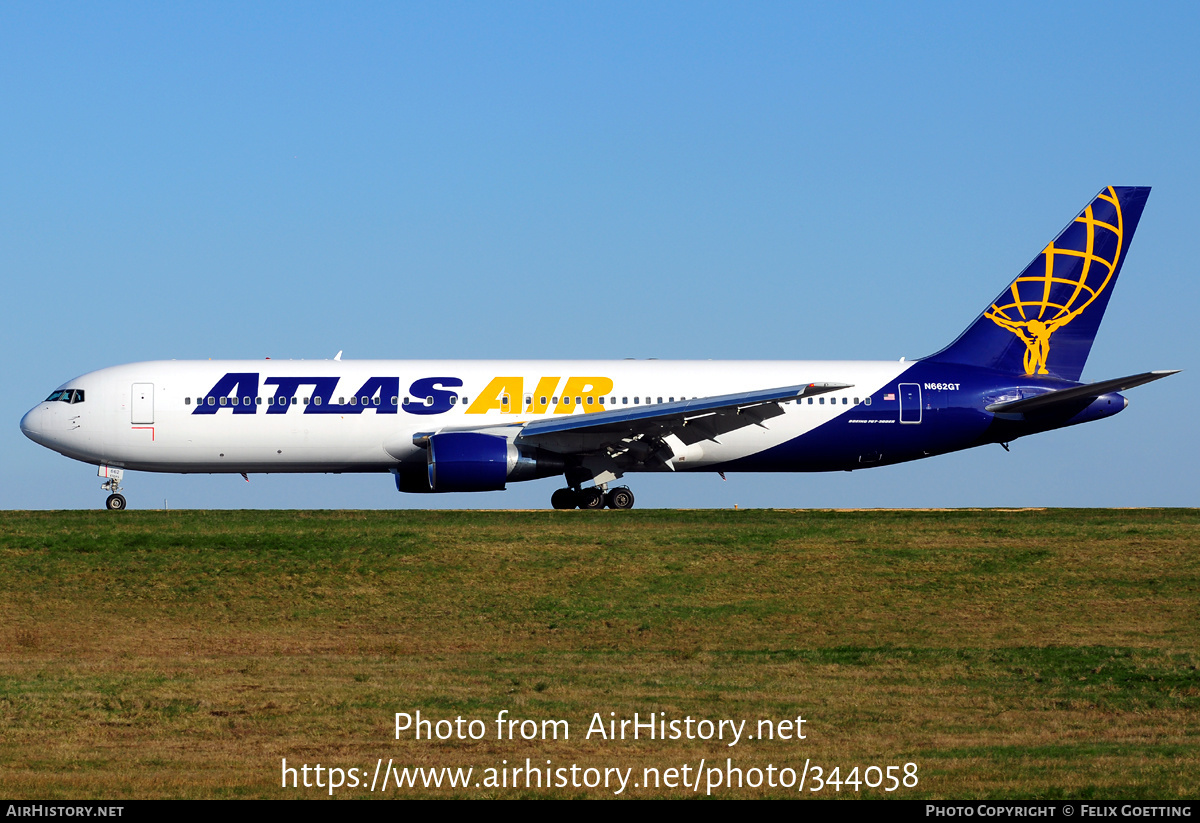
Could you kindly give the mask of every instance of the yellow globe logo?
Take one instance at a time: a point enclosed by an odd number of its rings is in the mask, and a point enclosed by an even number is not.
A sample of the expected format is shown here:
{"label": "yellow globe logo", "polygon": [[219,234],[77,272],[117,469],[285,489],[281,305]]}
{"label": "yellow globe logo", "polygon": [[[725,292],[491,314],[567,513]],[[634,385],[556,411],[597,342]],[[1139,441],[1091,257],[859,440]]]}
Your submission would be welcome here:
{"label": "yellow globe logo", "polygon": [[[1067,245],[1078,244],[1083,248],[1057,247],[1053,241],[1043,250],[1044,270],[1035,274],[1033,264],[1010,287],[1011,302],[1001,303],[1002,296],[983,315],[1022,339],[1026,347],[1023,362],[1026,374],[1047,374],[1046,363],[1050,350],[1051,334],[1074,320],[1100,295],[1112,280],[1123,250],[1123,224],[1121,207],[1113,187],[1108,187],[1073,221],[1086,227],[1084,232],[1065,231],[1057,240],[1064,240]],[[1115,224],[1096,219],[1093,208],[1100,200],[1111,203],[1115,210]],[[1104,249],[1112,248],[1111,259],[1104,257]]]}

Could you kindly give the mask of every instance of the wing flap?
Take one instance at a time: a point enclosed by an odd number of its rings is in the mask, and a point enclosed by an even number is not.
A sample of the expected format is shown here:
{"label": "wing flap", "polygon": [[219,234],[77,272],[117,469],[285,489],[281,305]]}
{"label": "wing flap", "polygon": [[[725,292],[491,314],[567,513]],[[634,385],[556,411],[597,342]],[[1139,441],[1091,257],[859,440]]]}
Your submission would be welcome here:
{"label": "wing flap", "polygon": [[762,425],[770,418],[784,413],[780,404],[795,399],[850,388],[853,384],[831,383],[811,383],[800,385],[659,404],[533,421],[524,426],[519,441],[534,443],[565,434],[617,435],[622,437],[673,433],[686,443],[715,438],[723,433],[749,425]]}

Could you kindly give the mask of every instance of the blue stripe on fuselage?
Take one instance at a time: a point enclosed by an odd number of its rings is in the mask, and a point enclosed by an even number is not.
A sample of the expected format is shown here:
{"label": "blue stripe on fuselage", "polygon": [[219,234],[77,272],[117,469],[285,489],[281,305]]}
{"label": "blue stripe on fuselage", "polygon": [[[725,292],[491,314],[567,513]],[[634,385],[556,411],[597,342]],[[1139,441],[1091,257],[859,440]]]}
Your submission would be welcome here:
{"label": "blue stripe on fuselage", "polygon": [[[709,468],[725,471],[824,471],[849,470],[898,463],[990,443],[1007,442],[1022,436],[1084,422],[1117,413],[1125,404],[1110,401],[1121,396],[1112,394],[1044,415],[1003,419],[985,410],[986,406],[1006,398],[1017,399],[1080,384],[1045,376],[1017,375],[966,366],[919,361],[871,396],[871,405],[854,405],[833,419],[792,440],[750,456]],[[915,384],[920,387],[920,423],[901,423],[901,409],[903,395],[901,384]],[[905,418],[912,418],[910,403],[905,402]]]}

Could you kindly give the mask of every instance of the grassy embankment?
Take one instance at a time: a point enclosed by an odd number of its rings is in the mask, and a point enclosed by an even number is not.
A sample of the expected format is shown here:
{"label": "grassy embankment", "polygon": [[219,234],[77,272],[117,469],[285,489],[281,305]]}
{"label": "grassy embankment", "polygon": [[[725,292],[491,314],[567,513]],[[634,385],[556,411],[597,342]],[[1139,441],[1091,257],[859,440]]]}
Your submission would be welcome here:
{"label": "grassy embankment", "polygon": [[[138,512],[0,513],[0,795],[12,798],[264,797],[324,794],[281,789],[281,762],[374,769],[378,758],[409,766],[492,766],[534,763],[635,769],[707,763],[802,768],[806,759],[825,768],[918,763],[920,783],[903,797],[1195,797],[1200,780],[1200,511],[1190,510],[1017,512],[638,511],[634,512]],[[583,738],[593,712],[738,720],[806,718],[805,741],[606,741]],[[419,710],[427,717],[487,720],[488,739],[475,742],[394,740],[392,713]],[[506,708],[512,717],[568,720],[569,741],[496,741],[494,717]],[[467,796],[611,796],[611,790],[472,790]],[[687,789],[629,789],[625,795],[687,796]],[[746,789],[722,796],[793,795],[787,790]]]}

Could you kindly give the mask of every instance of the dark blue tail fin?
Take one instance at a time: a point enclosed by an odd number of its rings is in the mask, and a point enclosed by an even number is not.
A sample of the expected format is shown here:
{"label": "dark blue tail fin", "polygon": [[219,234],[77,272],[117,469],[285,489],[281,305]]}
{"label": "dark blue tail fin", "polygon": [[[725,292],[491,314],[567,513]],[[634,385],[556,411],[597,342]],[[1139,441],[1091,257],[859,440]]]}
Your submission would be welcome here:
{"label": "dark blue tail fin", "polygon": [[1109,187],[1100,192],[958,338],[951,345],[926,359],[930,361],[976,365],[1021,374],[1047,374],[1078,382],[1150,191],[1149,187]]}

